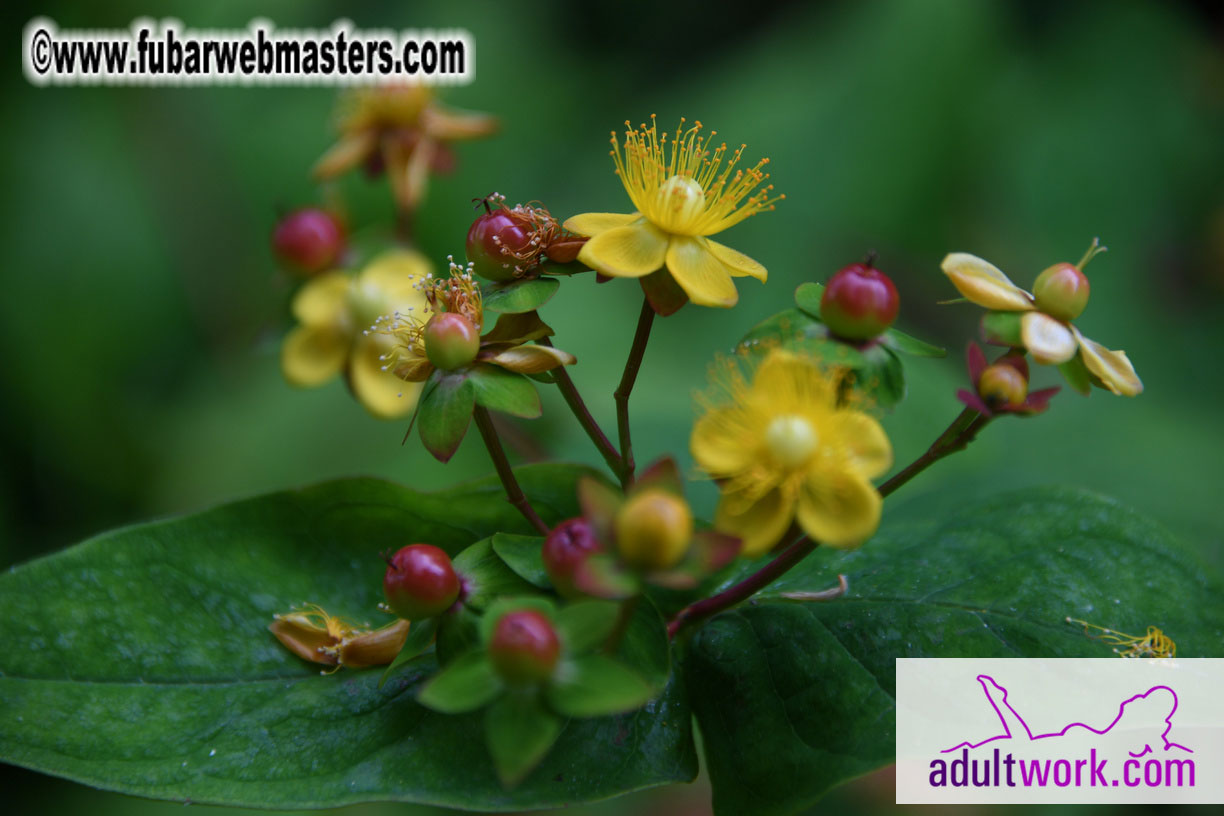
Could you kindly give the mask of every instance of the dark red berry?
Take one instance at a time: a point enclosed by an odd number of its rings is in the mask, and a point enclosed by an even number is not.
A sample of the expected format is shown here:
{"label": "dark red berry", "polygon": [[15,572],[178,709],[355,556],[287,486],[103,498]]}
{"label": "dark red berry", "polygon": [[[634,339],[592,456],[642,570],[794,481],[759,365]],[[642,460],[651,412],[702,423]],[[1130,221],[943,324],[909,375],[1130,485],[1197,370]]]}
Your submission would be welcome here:
{"label": "dark red berry", "polygon": [[423,332],[426,354],[431,363],[437,368],[446,371],[460,368],[472,362],[478,353],[480,345],[480,338],[478,330],[468,318],[458,313],[442,312],[432,316],[427,323]]}
{"label": "dark red berry", "polygon": [[531,241],[532,237],[531,226],[524,220],[514,217],[505,207],[499,207],[479,216],[472,224],[467,235],[466,250],[467,260],[473,264],[475,273],[492,281],[507,281],[515,278],[515,266],[524,263],[515,258],[514,254],[529,254],[532,248]]}
{"label": "dark red berry", "polygon": [[844,339],[865,340],[876,337],[891,326],[899,312],[899,295],[891,280],[877,269],[866,264],[856,263],[841,269],[830,278],[822,296],[821,305],[821,319],[833,334]]}
{"label": "dark red berry", "polygon": [[440,548],[427,544],[413,544],[401,548],[390,560],[384,579],[384,592],[388,605],[397,616],[410,620],[417,620],[436,616],[444,612],[454,604],[460,594],[461,584],[448,555]]}
{"label": "dark red berry", "polygon": [[551,621],[542,612],[526,609],[506,613],[496,623],[488,648],[490,658],[495,668],[504,680],[513,684],[525,684],[542,682],[551,676],[559,660],[561,649],[559,638]]}
{"label": "dark red berry", "polygon": [[272,241],[275,254],[289,269],[303,275],[312,275],[332,268],[338,261],[345,248],[345,238],[343,226],[333,214],[319,208],[306,208],[291,213],[279,222],[274,231]]}
{"label": "dark red berry", "polygon": [[549,534],[544,541],[542,552],[543,563],[551,581],[559,593],[565,596],[571,596],[579,594],[574,586],[573,575],[578,566],[591,554],[601,551],[603,547],[596,537],[591,525],[585,518],[579,517],[560,522]]}

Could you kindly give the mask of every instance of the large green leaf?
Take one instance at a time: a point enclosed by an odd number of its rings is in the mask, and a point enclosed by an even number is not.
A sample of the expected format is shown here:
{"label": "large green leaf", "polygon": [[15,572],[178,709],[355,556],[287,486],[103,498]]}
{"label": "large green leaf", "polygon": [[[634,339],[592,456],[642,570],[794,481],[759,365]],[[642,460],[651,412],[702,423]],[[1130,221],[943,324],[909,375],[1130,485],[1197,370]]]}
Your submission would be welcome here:
{"label": "large green leaf", "polygon": [[[280,646],[266,629],[273,615],[299,602],[318,602],[331,613],[380,624],[382,553],[414,540],[434,543],[452,554],[498,531],[530,532],[493,479],[424,495],[383,481],[358,479],[264,496],[184,518],[122,529],[0,575],[0,620],[5,621],[5,648],[0,656],[0,760],[109,789],[150,797],[275,808],[318,807],[385,799],[489,810],[551,807],[692,778],[697,770],[683,690],[674,682],[649,709],[618,717],[568,722],[547,760],[510,793],[498,783],[485,746],[481,713],[447,717],[418,706],[413,697],[436,666],[431,654],[407,662],[379,689],[382,667],[324,675]],[[575,515],[575,480],[588,469],[537,465],[517,472],[536,509],[550,522]]]}
{"label": "large green leaf", "polygon": [[[1159,526],[1109,500],[1071,489],[1026,490],[965,508],[938,523],[892,527],[855,552],[818,551],[762,595],[763,601],[717,616],[693,637],[684,672],[702,733],[717,814],[790,814],[808,807],[834,785],[891,762],[894,753],[894,659],[900,657],[1112,657],[1112,650],[1065,620],[1069,616],[1137,635],[1155,624],[1176,641],[1179,656],[1224,656],[1224,589]],[[848,574],[850,590],[844,599],[823,603],[788,601],[781,594],[824,589],[835,584],[837,573]]]}

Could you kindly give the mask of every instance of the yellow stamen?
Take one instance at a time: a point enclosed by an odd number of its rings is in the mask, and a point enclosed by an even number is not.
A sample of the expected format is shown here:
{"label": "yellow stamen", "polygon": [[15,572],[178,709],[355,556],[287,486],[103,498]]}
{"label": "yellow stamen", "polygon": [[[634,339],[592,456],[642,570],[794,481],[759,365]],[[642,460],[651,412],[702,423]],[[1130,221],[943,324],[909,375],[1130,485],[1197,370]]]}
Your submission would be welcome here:
{"label": "yellow stamen", "polygon": [[670,233],[695,236],[713,235],[761,211],[774,209],[774,203],[785,196],[771,197],[772,184],[761,186],[770,176],[762,170],[770,160],[763,159],[750,169],[737,169],[746,144],[729,153],[725,142],[710,152],[708,139],[700,134],[702,127],[700,120],[686,130],[683,117],[668,148],[668,133],[659,134],[653,114],[650,125],[641,124],[635,131],[627,121],[623,154],[615,131],[611,139],[616,170],[636,208],[652,223]]}
{"label": "yellow stamen", "polygon": [[[1115,645],[1114,652],[1125,658],[1172,658],[1176,656],[1176,644],[1157,627],[1149,626],[1145,635],[1141,636],[1130,635],[1083,621],[1067,617],[1066,622],[1084,626],[1085,635]],[[1128,647],[1124,649],[1116,648],[1120,646]]]}

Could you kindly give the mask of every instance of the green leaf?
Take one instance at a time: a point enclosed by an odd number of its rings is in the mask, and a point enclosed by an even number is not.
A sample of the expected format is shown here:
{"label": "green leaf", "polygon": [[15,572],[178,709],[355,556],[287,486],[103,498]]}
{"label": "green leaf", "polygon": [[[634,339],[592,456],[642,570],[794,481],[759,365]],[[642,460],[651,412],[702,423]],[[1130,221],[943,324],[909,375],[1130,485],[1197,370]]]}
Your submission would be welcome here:
{"label": "green leaf", "polygon": [[1058,366],[1059,370],[1070,387],[1081,394],[1087,396],[1091,391],[1092,377],[1083,360],[1082,354],[1077,353],[1072,359]]}
{"label": "green leaf", "polygon": [[559,670],[558,676],[548,688],[546,693],[549,704],[558,712],[568,716],[582,718],[608,715],[632,710],[641,707],[654,696],[655,690],[635,672],[606,655],[591,655],[566,662]]}
{"label": "green leaf", "polygon": [[482,304],[486,310],[501,313],[524,313],[533,311],[548,302],[559,288],[559,281],[553,278],[531,278],[486,285],[482,290]]}
{"label": "green leaf", "polygon": [[475,388],[464,373],[446,374],[437,371],[430,377],[434,384],[424,396],[420,405],[417,420],[422,443],[435,458],[444,463],[450,460],[466,433],[475,404]]}
{"label": "green leaf", "polygon": [[[701,729],[717,814],[791,814],[808,808],[832,786],[892,762],[894,748],[894,660],[899,657],[1112,657],[1111,648],[1064,621],[1068,616],[1129,633],[1143,634],[1149,625],[1158,626],[1177,643],[1179,657],[1224,655],[1224,586],[1156,524],[1110,500],[1077,490],[1045,488],[1018,492],[968,506],[931,524],[894,525],[854,552],[818,551],[768,589],[758,602],[716,617],[694,635],[684,669]],[[824,604],[786,601],[782,593],[820,590],[836,585],[838,572],[849,576],[848,596]]]}
{"label": "green leaf", "polygon": [[538,393],[532,381],[523,375],[512,372],[493,365],[479,364],[471,368],[468,374],[468,379],[475,391],[475,402],[488,409],[500,411],[524,418],[535,418],[541,415],[541,405]]}
{"label": "green leaf", "polygon": [[819,320],[821,313],[820,309],[824,288],[822,284],[814,282],[806,282],[799,285],[795,291],[794,300],[797,307],[811,317]]}
{"label": "green leaf", "polygon": [[536,588],[516,574],[494,551],[491,542],[494,537],[489,537],[473,544],[453,559],[454,570],[464,579],[464,604],[477,609],[484,609],[498,597],[509,595],[520,595],[534,592]]}
{"label": "green leaf", "polygon": [[981,330],[984,340],[988,343],[1019,348],[1024,346],[1021,327],[1022,312],[989,312],[981,318]]}
{"label": "green leaf", "polygon": [[520,577],[539,588],[546,589],[551,588],[551,582],[543,563],[542,554],[543,536],[528,536],[499,533],[492,536],[492,546],[495,553]]}
{"label": "green leaf", "polygon": [[408,635],[400,652],[383,673],[379,681],[380,689],[397,669],[423,652],[431,645],[438,629],[438,621],[435,617],[411,623]]}
{"label": "green leaf", "polygon": [[894,328],[889,328],[881,337],[880,341],[891,349],[908,355],[922,357],[941,358],[947,355],[946,349],[930,344],[913,337]]}
{"label": "green leaf", "polygon": [[861,353],[864,363],[854,371],[854,387],[866,395],[881,407],[888,408],[895,406],[905,398],[906,388],[903,365],[892,350],[882,345],[877,344],[864,349]]}
{"label": "green leaf", "polygon": [[417,701],[430,709],[446,714],[459,714],[482,708],[505,689],[485,651],[473,651],[455,660],[440,670],[417,694]]}
{"label": "green leaf", "polygon": [[749,348],[760,345],[767,347],[783,342],[808,337],[828,337],[828,331],[819,321],[798,309],[791,308],[774,315],[755,325],[740,341],[739,346]]}
{"label": "green leaf", "polygon": [[557,626],[568,652],[575,655],[586,654],[603,644],[616,626],[621,606],[613,602],[597,600],[572,602],[557,613]]}
{"label": "green leaf", "polygon": [[[5,621],[5,648],[0,654],[0,761],[137,796],[273,809],[323,808],[379,800],[425,803],[454,808],[500,811],[551,808],[694,778],[697,771],[684,689],[672,683],[652,712],[570,723],[535,775],[510,793],[502,789],[485,746],[482,713],[456,716],[434,713],[415,702],[415,694],[437,665],[428,653],[406,663],[379,689],[383,667],[320,675],[321,666],[296,658],[266,630],[274,615],[304,601],[317,602],[333,614],[378,623],[384,562],[379,553],[412,540],[431,542],[453,555],[500,530],[526,534],[532,529],[504,499],[500,483],[493,477],[428,495],[375,479],[346,480],[230,504],[198,515],[118,530],[46,558],[0,573],[0,620]],[[532,504],[550,524],[577,515],[575,481],[592,469],[567,466],[529,466],[515,471]]]}
{"label": "green leaf", "polygon": [[458,605],[449,610],[440,617],[435,649],[436,657],[439,663],[444,666],[480,646],[479,627],[481,616],[477,611],[465,605]]}
{"label": "green leaf", "polygon": [[499,777],[506,787],[515,786],[535,768],[553,746],[561,732],[564,722],[541,705],[536,695],[514,691],[505,695],[488,708],[485,719],[486,741]]}

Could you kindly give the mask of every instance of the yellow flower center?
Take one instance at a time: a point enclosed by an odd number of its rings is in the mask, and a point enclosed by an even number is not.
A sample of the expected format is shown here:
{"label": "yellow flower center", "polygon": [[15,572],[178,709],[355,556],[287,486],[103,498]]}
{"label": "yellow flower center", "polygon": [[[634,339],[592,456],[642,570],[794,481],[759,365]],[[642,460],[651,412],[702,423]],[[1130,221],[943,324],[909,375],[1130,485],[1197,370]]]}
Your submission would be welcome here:
{"label": "yellow flower center", "polygon": [[615,132],[611,140],[616,171],[637,210],[654,225],[672,234],[696,236],[713,235],[761,211],[774,209],[774,203],[785,196],[769,197],[774,185],[761,186],[770,175],[762,170],[769,160],[763,159],[750,169],[737,168],[745,146],[729,152],[725,142],[711,150],[707,139],[699,134],[703,126],[699,121],[685,131],[683,121],[669,141],[669,133],[659,134],[653,114],[650,125],[626,130],[623,153]]}
{"label": "yellow flower center", "polygon": [[693,221],[701,213],[705,206],[705,195],[700,185],[690,177],[679,175],[673,175],[662,184],[655,196],[655,211],[662,220],[661,226],[669,231],[674,231]]}
{"label": "yellow flower center", "polygon": [[818,435],[808,420],[796,415],[782,415],[773,419],[768,426],[765,433],[766,448],[777,463],[786,468],[798,468],[808,461],[818,446]]}

